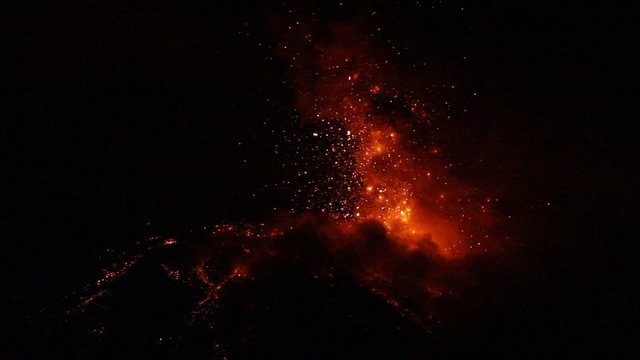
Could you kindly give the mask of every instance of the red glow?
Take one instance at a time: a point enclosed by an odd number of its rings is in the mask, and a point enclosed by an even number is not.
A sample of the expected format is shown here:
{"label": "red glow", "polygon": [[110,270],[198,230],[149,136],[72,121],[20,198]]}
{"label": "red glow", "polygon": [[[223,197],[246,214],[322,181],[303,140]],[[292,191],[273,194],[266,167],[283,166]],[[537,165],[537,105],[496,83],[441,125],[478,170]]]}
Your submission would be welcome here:
{"label": "red glow", "polygon": [[[398,84],[398,75],[388,60],[377,56],[377,52],[372,50],[370,40],[358,27],[350,25],[336,25],[330,38],[339,40],[316,43],[308,56],[293,56],[288,50],[281,53],[293,63],[293,77],[296,84],[298,108],[307,120],[331,125],[329,129],[339,129],[349,135],[338,146],[350,153],[353,171],[345,175],[350,193],[329,195],[331,204],[348,201],[352,206],[341,207],[330,212],[338,218],[362,222],[372,220],[381,222],[396,241],[412,249],[418,249],[423,241],[436,243],[440,255],[450,258],[461,257],[471,252],[486,251],[488,244],[477,245],[472,236],[477,227],[471,215],[478,216],[478,212],[469,208],[480,207],[483,202],[447,176],[449,166],[441,161],[442,146],[425,141],[434,129],[426,125],[439,120],[428,117],[428,100]],[[407,109],[407,114],[398,113],[395,108]],[[425,136],[421,138],[415,135],[419,129]],[[309,73],[313,71],[317,76],[310,80]],[[450,197],[444,193],[455,194]]]}

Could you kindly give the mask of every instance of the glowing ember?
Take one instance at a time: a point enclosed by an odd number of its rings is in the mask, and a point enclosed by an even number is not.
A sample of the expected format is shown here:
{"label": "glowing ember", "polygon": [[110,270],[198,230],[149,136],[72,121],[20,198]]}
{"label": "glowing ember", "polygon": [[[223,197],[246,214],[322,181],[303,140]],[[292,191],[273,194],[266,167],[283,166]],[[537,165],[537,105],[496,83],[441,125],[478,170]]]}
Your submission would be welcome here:
{"label": "glowing ember", "polygon": [[[292,62],[292,75],[297,93],[297,106],[303,118],[322,127],[322,133],[314,131],[313,135],[329,139],[323,156],[334,159],[334,175],[316,183],[312,191],[317,197],[305,209],[312,210],[317,208],[338,218],[363,222],[373,220],[381,222],[398,241],[410,248],[416,248],[422,242],[434,242],[444,257],[460,257],[472,251],[486,251],[487,247],[473,247],[472,233],[483,230],[473,222],[484,223],[489,221],[482,201],[447,177],[447,168],[452,167],[440,161],[441,148],[430,140],[436,137],[437,127],[432,125],[441,119],[432,119],[427,99],[421,98],[412,89],[402,92],[401,76],[386,59],[378,59],[370,44],[369,36],[356,26],[342,24],[334,26],[326,36],[329,40],[311,45],[303,43],[296,47],[289,46],[297,40],[291,39],[280,47],[280,53]],[[484,219],[473,219],[481,210]],[[298,174],[303,177],[309,172],[305,171]],[[318,166],[310,161],[307,166]],[[475,237],[486,237],[482,232]],[[445,198],[445,192],[454,195]]]}

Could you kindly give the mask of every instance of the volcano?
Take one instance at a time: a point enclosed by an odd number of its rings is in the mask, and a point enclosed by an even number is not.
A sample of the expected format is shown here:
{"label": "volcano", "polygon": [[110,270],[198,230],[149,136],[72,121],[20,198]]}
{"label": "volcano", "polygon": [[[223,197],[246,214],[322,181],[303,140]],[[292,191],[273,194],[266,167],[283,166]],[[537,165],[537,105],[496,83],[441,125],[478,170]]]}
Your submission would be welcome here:
{"label": "volcano", "polygon": [[226,359],[315,358],[319,359],[588,358],[621,359],[633,353],[636,311],[634,266],[637,144],[633,50],[634,11],[615,7],[535,2],[397,1],[173,2],[161,0],[150,2],[7,3],[1,78],[5,87],[2,147],[6,154],[2,222],[6,289],[0,352],[6,359]]}

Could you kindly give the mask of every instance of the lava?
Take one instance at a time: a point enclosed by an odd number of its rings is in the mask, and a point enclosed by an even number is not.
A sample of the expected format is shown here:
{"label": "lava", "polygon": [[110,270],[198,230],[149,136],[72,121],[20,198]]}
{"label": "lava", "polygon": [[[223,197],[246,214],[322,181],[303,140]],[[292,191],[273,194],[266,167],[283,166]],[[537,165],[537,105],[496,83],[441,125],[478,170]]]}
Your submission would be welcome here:
{"label": "lava", "polygon": [[[339,168],[339,186],[327,182],[314,190],[325,194],[326,204],[320,204],[321,210],[340,218],[356,221],[378,221],[402,243],[415,250],[422,241],[434,241],[441,256],[460,257],[472,251],[486,251],[489,244],[482,245],[477,239],[487,242],[487,233],[473,223],[473,217],[481,217],[480,222],[490,222],[489,215],[480,199],[475,194],[448,177],[446,169],[452,165],[442,164],[440,146],[434,143],[437,118],[429,107],[429,102],[407,84],[411,83],[385,58],[375,51],[369,35],[361,26],[350,24],[338,24],[330,27],[318,43],[290,40],[282,43],[279,52],[291,62],[292,76],[297,98],[297,107],[304,120],[319,123],[324,131],[312,134],[330,139],[335,143],[327,146],[325,156],[331,159],[336,151],[343,152],[334,165]],[[466,232],[482,232],[476,234],[462,235]],[[331,191],[337,187],[342,191]]]}

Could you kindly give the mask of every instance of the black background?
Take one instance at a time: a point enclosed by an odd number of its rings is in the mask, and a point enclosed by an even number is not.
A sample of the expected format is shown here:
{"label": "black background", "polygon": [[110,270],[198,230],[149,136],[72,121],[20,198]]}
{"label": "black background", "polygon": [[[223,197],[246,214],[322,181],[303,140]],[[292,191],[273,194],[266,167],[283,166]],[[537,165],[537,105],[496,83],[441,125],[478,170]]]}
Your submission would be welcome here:
{"label": "black background", "polygon": [[[2,224],[6,289],[2,333],[10,358],[172,357],[153,348],[112,348],[101,356],[82,331],[42,320],[42,310],[59,307],[70,294],[99,275],[99,258],[107,248],[120,248],[153,234],[171,235],[225,220],[267,219],[275,207],[287,207],[287,192],[263,188],[283,176],[272,146],[278,138],[271,130],[286,127],[293,110],[285,64],[268,45],[276,44],[265,24],[268,14],[281,5],[277,3],[190,1],[4,3],[2,71],[2,141],[4,186]],[[415,55],[433,58],[465,87],[480,94],[450,129],[451,158],[483,157],[485,167],[469,170],[477,186],[500,195],[506,202],[504,212],[516,216],[513,232],[527,244],[519,255],[525,265],[499,287],[498,299],[433,344],[425,343],[420,351],[446,358],[456,355],[520,357],[583,355],[597,357],[631,355],[632,329],[637,326],[636,281],[632,274],[635,189],[638,177],[636,132],[631,130],[637,115],[637,53],[630,10],[606,4],[518,1],[432,3],[396,2],[348,3],[318,2],[326,19],[345,19],[362,9],[376,9],[389,36],[412,47]],[[337,334],[326,343],[310,341],[294,329],[289,340],[268,332],[260,341],[282,348],[278,355],[309,353],[321,358],[331,346],[355,359],[387,355],[374,351],[387,341],[389,354],[411,357],[411,347],[396,336],[367,337],[342,325],[342,315],[329,312],[336,320],[314,328]],[[387,315],[345,289],[344,303],[364,303],[365,317],[380,316],[378,327],[384,328]],[[199,334],[189,347],[192,356],[207,356],[210,345]],[[370,344],[370,354],[348,344]],[[306,313],[298,309],[313,324],[317,314]],[[291,316],[276,311],[261,317]],[[353,336],[352,342],[337,341],[343,336]]]}

